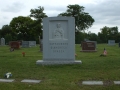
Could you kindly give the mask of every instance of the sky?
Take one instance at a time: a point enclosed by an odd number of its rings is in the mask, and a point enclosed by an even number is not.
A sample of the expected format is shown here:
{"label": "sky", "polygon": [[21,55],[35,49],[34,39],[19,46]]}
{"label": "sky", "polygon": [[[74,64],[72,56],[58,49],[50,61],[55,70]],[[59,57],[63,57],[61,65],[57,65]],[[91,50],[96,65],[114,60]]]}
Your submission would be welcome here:
{"label": "sky", "polygon": [[[48,17],[54,17],[61,13],[66,11],[67,10],[67,6],[70,5],[79,4],[79,5],[84,7],[84,12],[85,12],[89,13],[90,17],[91,15],[95,21],[92,26],[87,30],[85,31],[87,32],[96,33],[96,34],[101,31],[99,30],[105,26],[110,27],[115,27],[117,26],[119,30],[120,28],[120,0],[0,0],[0,29],[1,29],[3,25],[9,25],[9,24],[14,17],[22,16],[26,16],[30,15],[30,10],[33,9],[38,8],[38,6],[40,6],[44,7],[44,14],[45,12]],[[119,31],[120,33],[120,30]]]}

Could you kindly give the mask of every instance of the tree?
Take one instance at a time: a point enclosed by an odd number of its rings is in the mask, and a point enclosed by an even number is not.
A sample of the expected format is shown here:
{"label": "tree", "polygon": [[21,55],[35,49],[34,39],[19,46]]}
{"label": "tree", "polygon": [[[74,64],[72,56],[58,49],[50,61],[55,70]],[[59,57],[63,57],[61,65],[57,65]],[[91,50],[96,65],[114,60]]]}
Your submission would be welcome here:
{"label": "tree", "polygon": [[105,27],[101,28],[101,32],[98,33],[98,37],[99,37],[102,42],[103,40],[103,43],[107,43],[109,39],[110,40],[117,40],[118,39],[117,36],[119,36],[118,33],[118,27],[117,26],[115,27],[111,27],[103,26]]}
{"label": "tree", "polygon": [[73,5],[68,5],[67,8],[66,12],[61,13],[57,16],[71,16],[75,18],[75,25],[76,33],[78,31],[82,31],[87,29],[91,27],[94,22],[94,20],[88,13],[84,12],[84,7],[77,4]]}
{"label": "tree", "polygon": [[[33,25],[36,32],[36,33],[37,36],[42,35],[42,28],[44,27],[42,26],[42,21],[44,17],[47,17],[47,15],[43,11],[44,11],[44,8],[40,6],[38,7],[38,9],[32,9],[30,10],[31,14],[30,14],[30,17],[33,17],[35,20]],[[37,37],[37,38],[39,38]]]}
{"label": "tree", "polygon": [[94,33],[89,33],[88,35],[88,39],[92,41],[97,41],[98,40],[98,36]]}
{"label": "tree", "polygon": [[11,34],[12,33],[11,28],[9,25],[3,25],[1,31],[1,36],[4,37],[5,37],[6,34]]}
{"label": "tree", "polygon": [[[10,26],[15,37],[16,37],[20,35],[20,34],[24,37],[21,37],[21,40],[26,40],[29,38],[26,36],[30,36],[31,35],[33,31],[32,26],[32,25],[34,21],[29,17],[20,16],[13,18],[11,22],[10,21]],[[13,38],[15,39],[17,38]]]}
{"label": "tree", "polygon": [[7,34],[3,37],[5,37],[5,41],[7,45],[11,40],[12,42],[12,35],[11,34]]}

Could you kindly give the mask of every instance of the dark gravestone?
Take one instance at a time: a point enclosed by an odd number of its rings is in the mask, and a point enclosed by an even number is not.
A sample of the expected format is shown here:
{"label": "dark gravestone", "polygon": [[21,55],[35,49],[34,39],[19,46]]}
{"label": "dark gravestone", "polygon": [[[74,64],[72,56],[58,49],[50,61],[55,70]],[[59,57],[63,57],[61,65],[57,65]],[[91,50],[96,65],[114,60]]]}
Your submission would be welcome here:
{"label": "dark gravestone", "polygon": [[41,39],[40,42],[40,50],[42,53],[43,49],[43,39]]}
{"label": "dark gravestone", "polygon": [[20,44],[21,46],[22,44],[22,40],[18,40],[18,41]]}
{"label": "dark gravestone", "polygon": [[95,42],[89,42],[91,41],[87,42],[82,42],[81,46],[82,44],[82,52],[95,52],[96,51]]}
{"label": "dark gravestone", "polygon": [[97,48],[97,41],[85,41],[88,42],[94,42],[95,44],[95,48]]}
{"label": "dark gravestone", "polygon": [[9,44],[11,48],[18,49],[20,48],[20,43],[17,41],[11,41]]}

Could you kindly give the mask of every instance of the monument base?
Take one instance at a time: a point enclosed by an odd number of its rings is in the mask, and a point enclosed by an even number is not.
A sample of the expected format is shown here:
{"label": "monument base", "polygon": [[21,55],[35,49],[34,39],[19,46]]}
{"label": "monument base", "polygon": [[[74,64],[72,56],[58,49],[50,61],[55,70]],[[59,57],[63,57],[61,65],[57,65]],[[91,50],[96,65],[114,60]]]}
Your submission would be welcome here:
{"label": "monument base", "polygon": [[97,52],[97,50],[82,50],[79,52]]}
{"label": "monument base", "polygon": [[39,60],[35,62],[37,63],[35,64],[44,65],[50,65],[63,64],[82,64],[82,61],[77,60],[79,61],[49,61]]}

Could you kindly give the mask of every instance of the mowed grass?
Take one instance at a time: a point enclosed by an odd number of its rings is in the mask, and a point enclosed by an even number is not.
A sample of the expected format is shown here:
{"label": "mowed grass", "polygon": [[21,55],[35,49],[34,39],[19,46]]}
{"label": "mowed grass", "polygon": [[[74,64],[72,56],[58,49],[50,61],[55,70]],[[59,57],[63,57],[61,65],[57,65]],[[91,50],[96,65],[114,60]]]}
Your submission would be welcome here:
{"label": "mowed grass", "polygon": [[[10,78],[12,79],[15,79],[15,81],[11,83],[6,83],[0,82],[0,90],[8,90],[6,89],[13,90],[98,90],[118,90],[120,89],[120,85],[113,85],[93,86],[89,86],[81,85],[81,82],[85,80],[85,81],[88,80],[107,81],[116,81],[120,80],[120,49],[117,44],[114,46],[110,46],[106,44],[98,44],[97,47],[97,52],[80,52],[81,48],[80,45],[77,44],[75,50],[76,48],[76,55],[77,53],[76,60],[81,60],[82,62],[82,64],[70,65],[47,65],[49,66],[36,65],[36,61],[38,60],[42,60],[42,54],[43,53],[39,52],[39,46],[28,48],[21,48],[18,50],[13,51],[15,52],[10,52],[9,50],[9,46],[0,46],[0,79],[3,79],[6,72],[10,72],[14,75]],[[31,79],[42,80],[41,83],[37,84],[23,83],[20,81],[24,79]],[[101,57],[99,56],[103,51],[104,48],[106,48],[108,55],[105,57]],[[26,52],[26,56],[24,57],[22,56],[22,52]]]}

